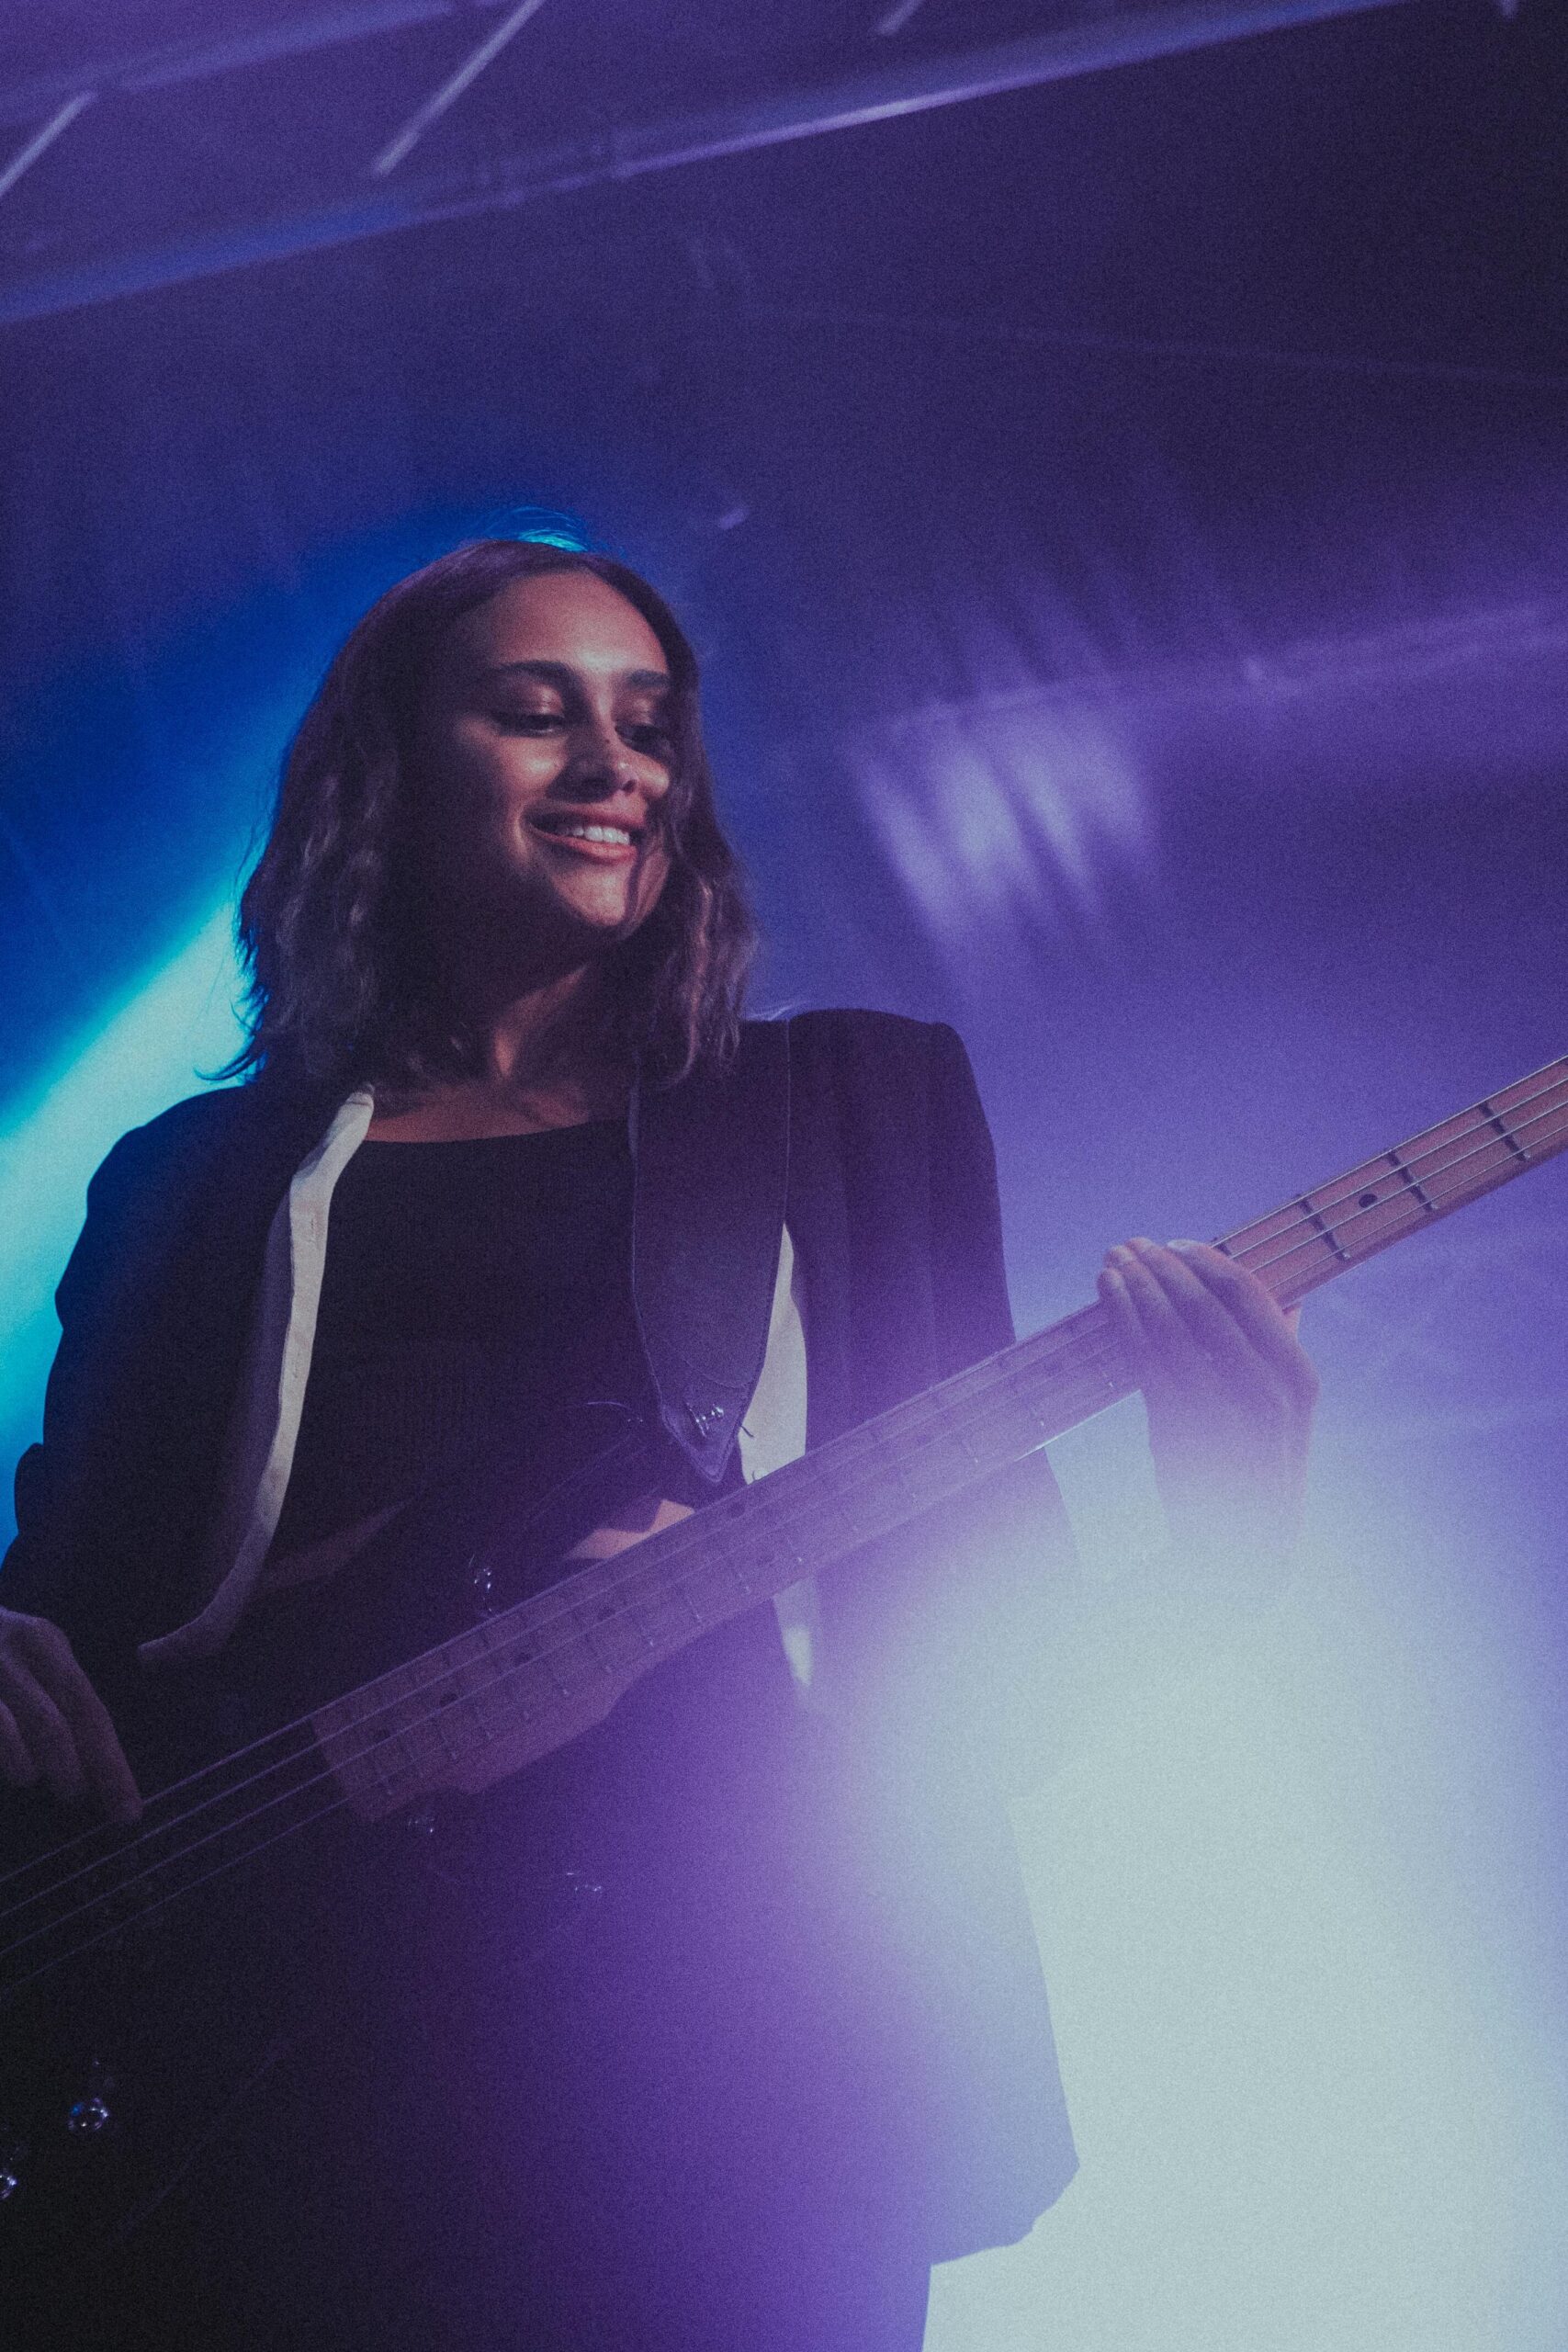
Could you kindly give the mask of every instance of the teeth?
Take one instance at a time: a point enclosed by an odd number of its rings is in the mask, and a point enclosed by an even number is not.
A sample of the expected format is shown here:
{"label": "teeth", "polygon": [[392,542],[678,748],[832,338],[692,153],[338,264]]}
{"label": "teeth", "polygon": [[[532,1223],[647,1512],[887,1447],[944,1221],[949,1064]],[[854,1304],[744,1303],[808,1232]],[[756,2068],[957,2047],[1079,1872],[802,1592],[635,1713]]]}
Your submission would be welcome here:
{"label": "teeth", "polygon": [[626,831],[618,827],[580,823],[567,823],[550,827],[550,831],[562,836],[628,846],[632,844],[632,835]]}

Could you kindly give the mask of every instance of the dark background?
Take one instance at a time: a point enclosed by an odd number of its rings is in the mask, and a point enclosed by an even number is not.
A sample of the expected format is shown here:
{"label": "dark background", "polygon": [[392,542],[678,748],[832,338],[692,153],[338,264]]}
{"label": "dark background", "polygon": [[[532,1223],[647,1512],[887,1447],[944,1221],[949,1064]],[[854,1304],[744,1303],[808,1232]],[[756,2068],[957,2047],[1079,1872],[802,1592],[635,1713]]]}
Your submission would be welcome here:
{"label": "dark background", "polygon": [[[391,578],[460,537],[559,510],[665,586],[705,655],[715,763],[770,938],[760,1005],[860,1001],[956,1022],[970,1045],[997,1134],[1021,1326],[1078,1303],[1106,1242],[1129,1231],[1212,1234],[1562,1052],[1568,740],[1568,38],[1556,7],[1411,3],[73,308],[0,327],[5,786],[0,836],[0,1201],[79,1215],[83,1123],[60,1110],[96,1039],[233,888],[290,721],[347,622]],[[1306,1322],[1326,1380],[1315,1554],[1280,1611],[1213,1669],[1105,1729],[1094,1777],[1056,1781],[1025,1825],[1087,2153],[1099,2160],[1029,2248],[943,2286],[932,2346],[1337,2352],[1340,2345],[1554,2352],[1568,2319],[1553,2204],[1568,2174],[1561,1990],[1562,1535],[1568,1260],[1559,1167],[1330,1291]],[[491,18],[424,30],[425,50],[365,47],[85,115],[0,204],[0,271],[200,222],[222,172],[276,208],[372,152]],[[435,141],[664,109],[862,52],[866,28],[845,8],[713,9],[705,49],[650,11],[546,7]],[[32,7],[8,31],[12,80],[87,51],[103,12]],[[38,1262],[18,1262],[13,1443],[36,1416]],[[938,48],[978,28],[950,6],[919,29]]]}

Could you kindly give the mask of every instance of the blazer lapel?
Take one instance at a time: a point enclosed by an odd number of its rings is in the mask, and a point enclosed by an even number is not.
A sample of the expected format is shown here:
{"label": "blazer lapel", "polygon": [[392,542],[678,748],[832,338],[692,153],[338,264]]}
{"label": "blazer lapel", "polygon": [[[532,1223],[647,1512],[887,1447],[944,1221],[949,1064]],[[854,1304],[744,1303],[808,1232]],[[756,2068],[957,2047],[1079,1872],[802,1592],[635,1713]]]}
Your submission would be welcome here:
{"label": "blazer lapel", "polygon": [[635,1171],[632,1283],[637,1322],[664,1429],[705,1481],[716,1486],[728,1468],[739,1428],[761,1371],[779,1261],[789,1159],[789,1030],[783,1021],[744,1023],[738,1056],[721,1069],[698,1069],[674,1087],[661,1089],[638,1079],[632,1099],[630,1133]]}

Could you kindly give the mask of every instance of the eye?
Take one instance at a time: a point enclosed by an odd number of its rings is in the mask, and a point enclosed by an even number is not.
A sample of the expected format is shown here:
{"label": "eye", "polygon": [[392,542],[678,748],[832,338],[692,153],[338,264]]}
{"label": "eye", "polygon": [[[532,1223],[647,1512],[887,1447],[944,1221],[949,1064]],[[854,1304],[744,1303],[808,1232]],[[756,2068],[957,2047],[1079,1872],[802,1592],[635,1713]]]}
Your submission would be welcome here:
{"label": "eye", "polygon": [[564,724],[563,715],[558,712],[505,710],[494,714],[494,724],[505,733],[543,734]]}
{"label": "eye", "polygon": [[672,751],[672,738],[670,728],[657,721],[635,724],[621,728],[623,738],[635,748],[657,759],[667,762]]}

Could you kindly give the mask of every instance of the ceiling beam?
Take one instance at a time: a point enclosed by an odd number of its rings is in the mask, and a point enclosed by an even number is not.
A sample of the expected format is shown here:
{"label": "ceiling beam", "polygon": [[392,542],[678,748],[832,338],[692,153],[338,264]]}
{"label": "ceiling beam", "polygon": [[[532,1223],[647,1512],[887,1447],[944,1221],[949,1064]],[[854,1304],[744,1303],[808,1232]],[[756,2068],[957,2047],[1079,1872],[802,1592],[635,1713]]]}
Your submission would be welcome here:
{"label": "ceiling beam", "polygon": [[62,102],[49,119],[27,141],[0,173],[0,197],[5,196],[62,134],[94,99],[96,93],[90,89],[81,91]]}
{"label": "ceiling beam", "polygon": [[503,20],[474,49],[408,119],[375,160],[371,167],[374,176],[385,177],[401,163],[428,129],[459,99],[544,4],[544,0],[519,0]]}
{"label": "ceiling beam", "polygon": [[1409,0],[1184,0],[1094,17],[1012,41],[943,58],[890,60],[831,84],[616,130],[488,162],[481,173],[418,182],[387,182],[300,213],[244,221],[0,282],[0,324],[27,320],[428,224],[513,208],[545,198],[1022,89]]}
{"label": "ceiling beam", "polygon": [[315,8],[275,24],[144,50],[114,51],[0,89],[0,125],[30,123],[49,114],[83,88],[134,94],[210,77],[378,36],[427,22],[467,17],[474,7],[497,8],[504,0],[338,0],[338,5]]}

